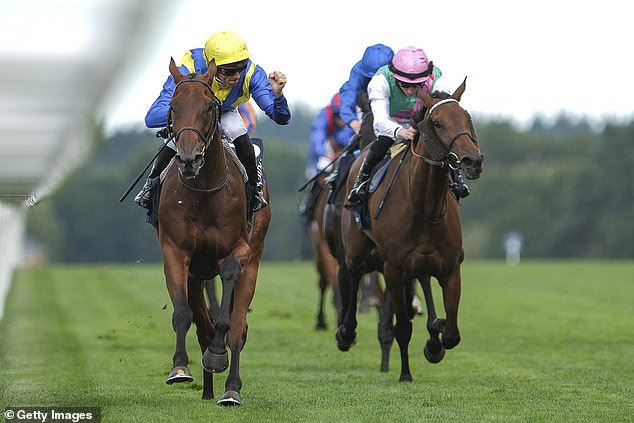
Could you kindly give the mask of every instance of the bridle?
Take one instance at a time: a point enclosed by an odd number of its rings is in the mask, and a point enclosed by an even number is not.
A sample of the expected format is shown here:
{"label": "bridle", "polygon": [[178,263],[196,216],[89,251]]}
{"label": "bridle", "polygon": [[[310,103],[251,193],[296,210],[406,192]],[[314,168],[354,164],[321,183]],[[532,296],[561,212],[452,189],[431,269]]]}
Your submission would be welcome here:
{"label": "bridle", "polygon": [[[220,102],[217,98],[210,84],[205,81],[194,78],[195,74],[191,74],[190,79],[185,79],[177,83],[174,89],[175,94],[178,87],[186,83],[193,82],[203,84],[210,92],[214,101],[212,110],[214,117],[210,123],[209,127],[205,133],[199,129],[192,126],[184,126],[174,133],[172,123],[172,107],[171,103],[168,112],[168,126],[170,136],[173,138],[176,145],[181,134],[186,131],[193,131],[203,140],[204,144],[201,152],[202,158],[202,162],[201,167],[204,166],[206,149],[207,149],[220,125]],[[220,184],[208,189],[200,189],[190,186],[184,181],[180,171],[178,173],[181,183],[186,187],[194,191],[201,192],[214,192],[219,190],[227,183],[228,177],[228,167],[226,161],[226,156],[223,154],[225,172],[223,179]]]}
{"label": "bridle", "polygon": [[[449,143],[444,143],[440,138],[434,129],[436,138],[445,151],[445,159],[438,161],[425,157],[414,150],[414,141],[410,142],[410,149],[412,156],[420,159],[432,166],[440,167],[441,169],[445,169],[449,168],[457,171],[460,165],[460,161],[457,155],[451,151],[456,140],[462,136],[467,136],[473,143],[477,145],[477,140],[471,132],[465,131],[460,132],[453,136]],[[447,203],[444,201],[444,207],[439,218],[434,220],[427,217],[421,212],[415,211],[428,223],[433,225],[441,223],[444,220],[447,209]],[[447,98],[439,101],[430,107],[426,114],[428,119],[431,119],[432,114],[435,109],[440,106],[449,103],[459,103],[456,99]],[[411,176],[408,169],[408,190],[411,200]],[[417,142],[425,142],[423,139]]]}
{"label": "bridle", "polygon": [[211,121],[210,126],[207,131],[207,135],[197,128],[190,126],[181,127],[178,132],[174,133],[172,125],[172,106],[171,103],[168,112],[168,128],[170,128],[170,133],[174,138],[174,142],[177,143],[180,135],[186,131],[193,131],[199,135],[204,142],[204,146],[202,152],[204,158],[204,153],[219,126],[220,120],[220,103],[215,94],[210,84],[205,81],[196,79],[185,79],[176,84],[174,91],[175,94],[178,87],[186,83],[193,82],[202,84],[208,88],[214,99],[214,119]]}
{"label": "bridle", "polygon": [[[462,131],[453,136],[449,143],[444,143],[436,133],[436,136],[446,153],[444,160],[437,161],[423,156],[414,151],[414,143],[410,142],[410,148],[413,155],[418,158],[433,166],[441,167],[443,169],[448,167],[456,171],[460,165],[460,161],[457,155],[451,151],[456,140],[462,136],[467,136],[474,144],[478,144],[477,139],[470,131]],[[427,113],[427,119],[431,119],[433,111],[438,107],[444,104],[451,103],[458,103],[458,100],[447,98],[436,103],[430,107]]]}

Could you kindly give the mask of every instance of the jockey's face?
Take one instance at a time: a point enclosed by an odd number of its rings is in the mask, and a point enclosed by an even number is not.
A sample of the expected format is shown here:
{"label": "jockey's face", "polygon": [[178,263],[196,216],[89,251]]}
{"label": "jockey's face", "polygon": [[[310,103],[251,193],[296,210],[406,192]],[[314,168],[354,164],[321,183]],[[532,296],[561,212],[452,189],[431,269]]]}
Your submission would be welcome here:
{"label": "jockey's face", "polygon": [[247,60],[242,60],[244,61],[218,66],[217,78],[225,84],[231,86],[235,86],[239,80],[242,73],[246,70],[247,64]]}
{"label": "jockey's face", "polygon": [[241,72],[237,72],[232,75],[224,75],[220,73],[217,73],[216,77],[224,84],[232,87],[236,85],[240,78],[241,74]]}
{"label": "jockey's face", "polygon": [[398,85],[405,94],[410,97],[416,95],[417,90],[421,87],[421,84],[406,83],[401,81],[397,81]]}

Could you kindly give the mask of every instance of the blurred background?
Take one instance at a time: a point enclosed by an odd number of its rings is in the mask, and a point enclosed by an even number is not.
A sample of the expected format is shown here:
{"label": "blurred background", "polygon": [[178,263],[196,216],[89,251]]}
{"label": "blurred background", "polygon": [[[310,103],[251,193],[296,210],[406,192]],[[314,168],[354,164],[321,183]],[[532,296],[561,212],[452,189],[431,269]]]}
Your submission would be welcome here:
{"label": "blurred background", "polygon": [[[265,141],[265,162],[272,192],[273,219],[263,260],[309,260],[312,248],[297,212],[312,120],[342,84],[367,45],[382,42],[396,50],[409,44],[420,45],[443,71],[444,86],[454,90],[465,76],[469,76],[463,102],[473,115],[485,160],[482,178],[469,183],[472,195],[461,202],[466,258],[504,259],[515,264],[522,258],[634,259],[634,87],[629,78],[634,71],[631,59],[622,52],[616,40],[625,36],[627,15],[618,2],[609,1],[599,10],[588,1],[564,6],[540,0],[506,9],[495,1],[439,3],[423,22],[373,24],[377,11],[361,2],[321,2],[312,6],[310,20],[298,8],[304,4],[284,0],[273,5],[249,0],[240,4],[249,12],[215,12],[213,2],[192,0],[177,3],[163,0],[25,0],[0,3],[0,299],[6,294],[12,272],[18,266],[57,262],[159,262],[161,256],[150,225],[145,223],[145,212],[132,201],[137,188],[120,204],[120,196],[161,144],[152,131],[143,128],[143,118],[166,78],[170,55],[177,60],[190,48],[200,46],[216,30],[233,29],[243,36],[255,60],[268,71],[283,70],[290,80],[285,91],[294,113],[290,126],[278,127],[260,113],[256,135]],[[403,1],[393,13],[420,10],[420,2]],[[288,14],[302,17],[292,22],[282,17]]]}
{"label": "blurred background", "polygon": [[[11,275],[15,266],[34,260],[29,244],[26,226],[28,211],[42,201],[46,201],[79,167],[92,157],[97,147],[103,140],[103,113],[117,100],[110,97],[120,84],[134,85],[138,83],[125,68],[133,60],[147,60],[152,51],[142,48],[160,28],[160,22],[170,15],[172,7],[168,1],[120,0],[27,0],[18,2],[3,1],[0,5],[0,218],[0,316]],[[47,233],[60,231],[53,221],[50,226],[42,229]]]}

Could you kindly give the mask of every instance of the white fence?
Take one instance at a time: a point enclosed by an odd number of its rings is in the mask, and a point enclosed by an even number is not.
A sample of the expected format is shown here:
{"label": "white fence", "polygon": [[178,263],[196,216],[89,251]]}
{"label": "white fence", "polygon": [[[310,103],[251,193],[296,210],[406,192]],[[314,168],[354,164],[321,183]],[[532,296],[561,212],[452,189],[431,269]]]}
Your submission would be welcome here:
{"label": "white fence", "polygon": [[25,209],[21,206],[14,206],[0,203],[0,319],[2,319],[5,305],[5,301],[10,289],[14,271],[18,267],[22,264],[24,258],[23,241],[24,237],[25,219]]}

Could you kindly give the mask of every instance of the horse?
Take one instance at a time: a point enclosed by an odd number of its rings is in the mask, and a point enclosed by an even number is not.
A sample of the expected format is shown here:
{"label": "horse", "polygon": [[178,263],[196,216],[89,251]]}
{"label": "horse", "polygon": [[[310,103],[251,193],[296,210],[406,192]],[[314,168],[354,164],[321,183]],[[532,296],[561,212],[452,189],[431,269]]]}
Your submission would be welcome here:
{"label": "horse", "polygon": [[[340,323],[342,309],[337,280],[338,263],[331,253],[329,246],[324,236],[324,214],[330,194],[330,188],[327,181],[329,174],[324,170],[314,178],[309,189],[316,191],[316,198],[312,218],[307,223],[309,234],[313,244],[314,260],[318,276],[317,284],[319,292],[318,305],[315,329],[320,330],[327,330],[326,315],[324,310],[327,292],[330,288],[333,293],[333,303]],[[383,303],[381,287],[377,274],[373,272],[365,276],[362,284],[361,305],[366,311],[375,306],[379,312]],[[334,168],[337,164],[336,158],[328,168]],[[339,148],[334,153],[339,154],[343,149]]]}
{"label": "horse", "polygon": [[[427,312],[427,329],[430,336],[425,345],[424,354],[429,363],[438,363],[443,359],[446,349],[453,349],[460,341],[458,322],[458,309],[461,290],[461,264],[464,259],[458,201],[449,189],[449,168],[460,169],[468,179],[476,179],[481,175],[483,159],[470,115],[459,103],[466,87],[466,78],[453,94],[443,99],[432,97],[421,89],[416,93],[426,108],[423,118],[417,125],[420,136],[398,155],[401,160],[392,160],[386,171],[383,183],[367,198],[368,222],[360,226],[357,211],[344,207],[341,218],[341,235],[345,258],[339,272],[344,312],[344,318],[336,333],[337,345],[341,351],[348,351],[356,339],[356,293],[360,276],[368,270],[368,263],[381,268],[396,316],[394,334],[400,350],[401,366],[399,381],[412,382],[408,348],[412,333],[411,311],[408,306],[407,283],[417,278],[423,290]],[[431,276],[437,279],[442,289],[446,318],[437,318],[430,283]],[[351,189],[368,148],[354,161],[347,182],[347,192]]]}
{"label": "horse", "polygon": [[[202,352],[203,382],[202,400],[213,399],[213,373],[222,372],[229,367],[227,345],[231,353],[229,373],[226,380],[224,393],[218,401],[218,405],[242,405],[241,393],[242,383],[239,372],[240,354],[245,345],[247,333],[246,315],[253,297],[266,235],[271,218],[270,206],[260,210],[249,220],[247,214],[248,206],[246,186],[246,175],[227,142],[222,139],[220,128],[220,102],[210,86],[218,68],[212,60],[205,74],[182,75],[172,58],[169,65],[169,70],[176,83],[169,111],[169,119],[177,148],[173,163],[168,169],[162,184],[158,209],[158,224],[156,232],[162,253],[166,283],[173,307],[172,323],[176,336],[176,344],[172,367],[167,378],[166,384],[192,381],[186,345],[186,335],[193,321],[196,325],[197,339]],[[218,275],[221,281],[222,291],[218,313],[211,314],[205,300],[204,284]],[[265,198],[269,196],[267,184],[265,184]]]}

